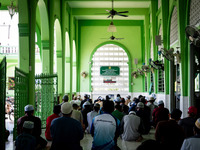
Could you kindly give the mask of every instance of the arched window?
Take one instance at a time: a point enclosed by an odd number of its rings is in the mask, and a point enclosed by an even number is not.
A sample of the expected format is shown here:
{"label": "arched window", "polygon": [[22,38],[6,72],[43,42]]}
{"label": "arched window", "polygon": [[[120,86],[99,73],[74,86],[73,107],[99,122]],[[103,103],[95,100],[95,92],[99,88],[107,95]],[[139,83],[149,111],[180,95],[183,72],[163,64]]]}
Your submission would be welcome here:
{"label": "arched window", "polygon": [[[93,61],[92,66],[91,78],[92,82],[92,92],[95,94],[114,94],[119,93],[128,94],[129,90],[129,75],[128,56],[124,49],[116,45],[112,44],[107,44],[103,46],[97,49],[97,50],[94,54],[92,60]],[[115,71],[117,70],[117,68],[119,72],[115,74],[113,74],[113,70]],[[112,70],[110,73],[108,70],[108,68]],[[107,72],[107,74],[101,73],[103,72]],[[104,66],[104,70],[102,69]]]}

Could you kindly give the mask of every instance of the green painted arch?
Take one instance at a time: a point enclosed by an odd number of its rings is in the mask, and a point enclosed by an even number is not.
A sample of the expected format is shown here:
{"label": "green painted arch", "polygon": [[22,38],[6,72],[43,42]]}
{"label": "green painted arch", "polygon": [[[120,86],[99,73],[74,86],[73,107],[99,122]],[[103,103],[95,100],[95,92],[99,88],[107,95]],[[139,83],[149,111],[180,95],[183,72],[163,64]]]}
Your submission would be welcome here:
{"label": "green painted arch", "polygon": [[132,92],[132,88],[131,83],[132,80],[131,75],[131,68],[132,64],[131,60],[131,56],[127,48],[122,44],[118,42],[114,41],[106,41],[108,42],[104,42],[95,47],[90,56],[90,60],[89,71],[89,92],[91,92],[91,77],[92,63],[93,65],[92,59],[94,54],[97,50],[99,48],[105,45],[109,44],[113,44],[118,46],[122,48],[127,54],[128,58],[129,78],[129,92]]}
{"label": "green painted arch", "polygon": [[37,6],[39,9],[40,14],[41,28],[41,39],[44,40],[49,40],[49,22],[48,17],[49,19],[48,15],[46,5],[44,1],[45,0],[39,0],[37,4]]}
{"label": "green painted arch", "polygon": [[58,19],[57,17],[54,22],[54,27],[56,31],[56,48],[57,54],[58,56],[58,52],[61,56],[58,57],[61,57],[62,55],[62,41],[61,32],[61,28],[60,21]]}

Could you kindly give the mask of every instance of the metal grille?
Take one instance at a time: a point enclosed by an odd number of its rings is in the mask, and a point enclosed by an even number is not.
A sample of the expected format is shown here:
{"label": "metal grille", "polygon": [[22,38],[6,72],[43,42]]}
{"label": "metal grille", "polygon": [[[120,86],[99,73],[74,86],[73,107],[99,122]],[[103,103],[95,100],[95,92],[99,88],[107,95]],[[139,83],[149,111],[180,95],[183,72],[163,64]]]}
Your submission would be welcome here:
{"label": "metal grille", "polygon": [[42,124],[42,128],[45,128],[46,126],[46,121],[47,117],[51,115],[53,112],[53,106],[57,104],[58,88],[58,79],[57,75],[54,75],[43,74],[39,75],[36,75],[35,78],[35,115],[39,117],[41,120]]}
{"label": "metal grille", "polygon": [[174,9],[172,15],[171,21],[170,32],[170,45],[174,44],[178,39],[178,24],[177,11],[177,7],[174,7]]}
{"label": "metal grille", "polygon": [[151,79],[150,92],[153,93],[154,91],[154,82],[153,73],[151,71],[150,78],[151,76],[150,80]]}
{"label": "metal grille", "polygon": [[200,1],[198,0],[191,0],[190,9],[190,25],[196,25],[200,23]]}
{"label": "metal grille", "polygon": [[6,91],[6,57],[3,57],[5,58],[1,61],[0,66],[0,145],[1,149],[5,149],[5,107]]}
{"label": "metal grille", "polygon": [[[112,44],[108,44],[101,47],[97,50],[93,56],[92,61],[93,59],[92,70],[92,82],[93,92],[111,91],[128,92],[129,90],[129,72],[128,61],[128,57],[126,53],[121,47]],[[100,66],[119,66],[120,68],[120,75],[118,76],[109,76],[111,77],[104,76],[100,76]],[[111,80],[114,82],[112,83],[105,83],[104,80]]]}
{"label": "metal grille", "polygon": [[158,10],[161,6],[161,0],[158,0]]}
{"label": "metal grille", "polygon": [[17,121],[20,117],[24,116],[24,108],[28,103],[28,91],[29,87],[28,80],[28,74],[17,68],[15,68],[15,84],[14,105],[14,126],[13,139],[15,139],[17,135]]}
{"label": "metal grille", "polygon": [[159,69],[158,72],[158,92],[164,92],[164,71],[161,69]]}
{"label": "metal grille", "polygon": [[147,92],[147,77],[145,75],[145,92]]}

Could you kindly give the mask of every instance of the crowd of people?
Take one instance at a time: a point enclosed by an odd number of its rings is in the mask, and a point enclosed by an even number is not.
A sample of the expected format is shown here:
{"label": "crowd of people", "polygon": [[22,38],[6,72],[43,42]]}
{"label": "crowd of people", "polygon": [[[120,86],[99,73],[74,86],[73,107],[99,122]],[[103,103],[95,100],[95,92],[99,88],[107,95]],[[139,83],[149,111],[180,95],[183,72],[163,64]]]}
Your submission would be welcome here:
{"label": "crowd of people", "polygon": [[[145,96],[140,95],[131,99],[130,94],[124,98],[117,94],[116,98],[113,101],[108,94],[104,99],[101,95],[95,100],[90,99],[89,95],[85,94],[83,99],[79,96],[70,101],[67,95],[63,96],[63,102],[55,106],[54,107],[53,114],[47,118],[46,123],[45,139],[41,137],[41,120],[37,117],[34,116],[34,109],[32,105],[25,106],[25,115],[17,120],[17,131],[18,135],[15,144],[17,150],[33,149],[42,149],[46,147],[48,141],[52,142],[50,150],[55,150],[63,149],[72,150],[82,150],[80,142],[84,137],[84,134],[91,134],[93,140],[91,150],[119,150],[117,139],[120,138],[125,141],[130,141],[143,142],[137,148],[137,150],[144,150],[148,149],[161,150],[159,149],[168,150],[197,150],[200,146],[200,118],[197,118],[197,108],[193,106],[188,107],[188,117],[181,119],[182,111],[178,109],[174,109],[170,112],[165,106],[163,100],[158,100],[155,103],[156,97],[151,97],[147,100]],[[153,127],[155,130],[155,140],[143,140],[143,136],[149,133]]]}

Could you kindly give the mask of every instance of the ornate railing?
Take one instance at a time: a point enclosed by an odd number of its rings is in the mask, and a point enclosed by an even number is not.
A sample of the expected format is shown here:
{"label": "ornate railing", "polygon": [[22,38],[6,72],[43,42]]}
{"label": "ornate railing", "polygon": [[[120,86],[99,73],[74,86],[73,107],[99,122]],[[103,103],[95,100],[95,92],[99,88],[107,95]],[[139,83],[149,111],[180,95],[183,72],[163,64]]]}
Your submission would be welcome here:
{"label": "ornate railing", "polygon": [[42,128],[45,128],[46,126],[46,121],[47,117],[51,115],[53,112],[53,106],[57,104],[58,88],[58,79],[57,75],[42,74],[40,75],[36,75],[35,78],[35,111],[36,111],[35,115],[39,117],[41,119],[42,123]]}
{"label": "ornate railing", "polygon": [[6,91],[6,57],[1,61],[0,66],[0,145],[1,149],[5,149],[5,107]]}
{"label": "ornate railing", "polygon": [[0,54],[18,54],[18,47],[14,46],[0,46]]}
{"label": "ornate railing", "polygon": [[20,117],[24,116],[24,108],[28,103],[28,99],[29,85],[28,80],[29,82],[28,74],[17,68],[15,68],[15,86],[14,93],[15,91],[14,98],[14,124],[13,137],[14,141],[17,135],[17,121]]}

